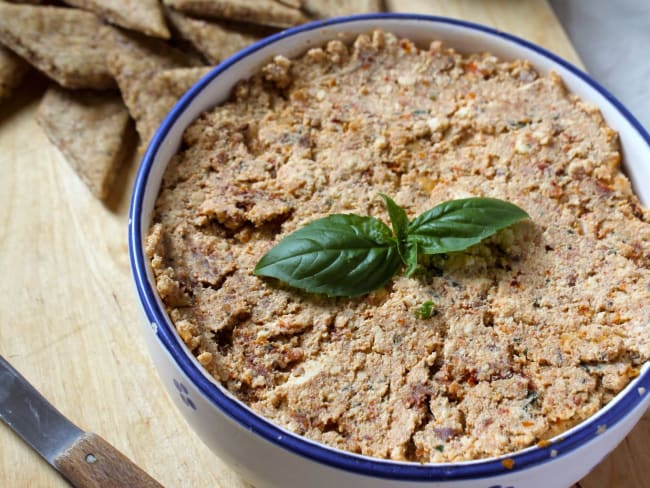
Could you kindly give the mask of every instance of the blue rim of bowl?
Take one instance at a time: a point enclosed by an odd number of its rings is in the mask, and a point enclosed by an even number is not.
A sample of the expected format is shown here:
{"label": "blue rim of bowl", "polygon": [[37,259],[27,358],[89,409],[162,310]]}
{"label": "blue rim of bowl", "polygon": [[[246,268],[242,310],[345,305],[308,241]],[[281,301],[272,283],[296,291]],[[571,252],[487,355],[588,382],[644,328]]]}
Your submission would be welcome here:
{"label": "blue rim of bowl", "polygon": [[[321,445],[281,429],[265,419],[244,408],[217,388],[207,376],[190,358],[186,349],[169,323],[163,310],[158,306],[156,295],[147,278],[147,262],[144,254],[140,232],[142,208],[146,185],[156,154],[173,124],[199,93],[218,75],[235,63],[268,45],[299,33],[348,22],[379,20],[410,20],[452,25],[486,33],[522,46],[536,52],[565,68],[597,91],[611,103],[650,147],[650,136],[628,110],[609,92],[585,73],[560,57],[526,40],[480,24],[438,16],[394,13],[379,13],[343,17],[313,22],[286,30],[261,40],[229,58],[217,66],[186,93],[169,113],[154,136],[141,162],[134,185],[130,208],[128,231],[129,255],[132,272],[139,298],[149,321],[157,324],[156,336],[184,373],[207,399],[237,423],[272,443],[306,458],[342,470],[382,479],[412,481],[445,481],[479,479],[527,469],[565,455],[588,442],[603,432],[603,426],[610,428],[621,421],[639,405],[646,396],[641,387],[650,391],[650,368],[646,369],[635,381],[636,388],[631,388],[602,414],[596,414],[560,440],[544,447],[537,447],[497,458],[460,463],[424,464],[398,462],[365,457]],[[502,461],[506,458],[515,462],[510,470]]]}

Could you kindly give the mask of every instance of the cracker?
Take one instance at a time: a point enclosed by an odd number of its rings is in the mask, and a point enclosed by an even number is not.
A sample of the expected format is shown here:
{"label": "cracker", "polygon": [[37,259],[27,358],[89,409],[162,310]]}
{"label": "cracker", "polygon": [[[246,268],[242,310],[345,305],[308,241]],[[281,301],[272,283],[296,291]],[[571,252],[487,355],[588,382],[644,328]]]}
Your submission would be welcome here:
{"label": "cracker", "polygon": [[117,170],[125,154],[128,139],[129,115],[117,92],[70,91],[57,87],[48,89],[39,107],[37,119],[52,143],[60,149],[67,161],[96,197],[104,200],[108,195]]}
{"label": "cracker", "polygon": [[326,18],[382,11],[382,0],[357,0],[353,1],[343,0],[302,0],[304,10],[314,17],[319,18]]}
{"label": "cracker", "polygon": [[25,74],[29,68],[29,65],[23,60],[8,49],[0,46],[0,100],[8,97],[16,86],[20,83]]}
{"label": "cracker", "polygon": [[165,4],[179,11],[200,17],[227,19],[276,27],[288,27],[300,24],[309,20],[300,10],[286,6],[273,0],[258,0],[254,2],[250,0],[162,0]]}
{"label": "cracker", "polygon": [[107,60],[108,67],[111,73],[116,79],[120,88],[135,83],[146,83],[156,72],[168,69],[186,67],[190,67],[196,64],[187,54],[158,39],[150,38],[133,33],[121,32],[114,36],[110,45]]}
{"label": "cracker", "polygon": [[116,86],[106,66],[107,45],[105,28],[97,16],[91,13],[75,9],[44,6],[16,5],[0,2],[0,41],[30,63],[63,86],[70,88],[88,88],[103,89]]}
{"label": "cracker", "polygon": [[184,94],[188,90],[202,77],[210,71],[211,67],[195,67],[193,68],[180,68],[162,71],[156,74],[150,81],[146,89],[140,93],[138,97],[139,105],[136,112],[136,126],[140,134],[143,146],[147,146],[155,132],[167,114]]}
{"label": "cracker", "polygon": [[[162,41],[132,34],[122,34],[117,36],[108,57],[108,65],[119,86],[122,97],[131,115],[136,120],[136,127],[143,145],[147,144],[164,116],[182,94],[203,74],[210,68],[191,69],[191,62],[187,55]],[[176,74],[177,82],[164,81],[172,75],[168,74],[159,79],[158,73],[169,71]],[[169,89],[169,93],[163,93],[163,88]]]}
{"label": "cracker", "polygon": [[275,0],[278,1],[278,2],[290,7],[298,9],[302,8],[303,2],[303,0]]}
{"label": "cracker", "polygon": [[211,63],[217,63],[263,37],[269,31],[258,28],[240,25],[235,26],[233,23],[213,22],[192,18],[168,8],[166,14],[174,30],[178,32],[179,36],[190,42]]}
{"label": "cracker", "polygon": [[111,23],[152,36],[167,39],[171,36],[165,22],[163,12],[160,4],[158,0],[64,0],[65,3],[84,9],[91,11]]}

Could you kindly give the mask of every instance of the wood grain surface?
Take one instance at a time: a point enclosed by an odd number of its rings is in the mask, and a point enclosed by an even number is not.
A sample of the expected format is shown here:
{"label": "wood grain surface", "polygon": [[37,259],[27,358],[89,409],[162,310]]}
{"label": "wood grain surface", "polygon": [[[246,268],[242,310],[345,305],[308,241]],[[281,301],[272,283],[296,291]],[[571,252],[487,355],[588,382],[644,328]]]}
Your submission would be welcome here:
{"label": "wood grain surface", "polygon": [[[120,172],[118,187],[105,205],[95,200],[35,122],[34,113],[47,83],[38,76],[30,78],[12,99],[0,104],[0,343],[0,352],[64,414],[84,429],[98,433],[165,486],[241,488],[248,486],[203,445],[173,406],[159,382],[144,346],[139,327],[136,302],[129,271],[126,232],[129,194],[138,162],[134,151]],[[446,15],[490,25],[533,41],[579,65],[579,59],[545,0],[389,0],[386,5],[392,10]],[[642,488],[650,471],[650,418],[648,414],[615,452],[581,482],[582,488]],[[0,487],[66,487],[66,482],[2,423],[0,427]]]}

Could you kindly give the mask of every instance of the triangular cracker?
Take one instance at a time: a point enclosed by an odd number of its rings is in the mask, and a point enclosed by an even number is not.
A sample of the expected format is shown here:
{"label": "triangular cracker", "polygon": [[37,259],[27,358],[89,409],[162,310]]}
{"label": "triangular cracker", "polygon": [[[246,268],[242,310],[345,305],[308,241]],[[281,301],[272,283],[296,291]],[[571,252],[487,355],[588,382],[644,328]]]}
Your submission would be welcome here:
{"label": "triangular cracker", "polygon": [[309,20],[300,10],[286,6],[273,0],[162,0],[165,4],[179,11],[200,17],[218,18],[278,27],[288,27],[300,24]]}
{"label": "triangular cracker", "polygon": [[382,10],[382,0],[356,0],[352,1],[346,0],[303,0],[303,9],[315,18],[327,18],[339,16],[345,16],[365,13],[378,12]]}
{"label": "triangular cracker", "polygon": [[278,1],[278,2],[293,8],[299,9],[302,8],[304,0],[275,0]]}
{"label": "triangular cracker", "polygon": [[137,95],[138,106],[130,108],[131,113],[135,117],[137,129],[141,137],[142,146],[146,147],[167,114],[184,94],[188,90],[202,77],[210,71],[211,67],[198,67],[194,68],[180,68],[162,71],[152,77],[146,89]]}
{"label": "triangular cracker", "polygon": [[112,38],[107,58],[107,63],[110,71],[117,80],[121,89],[123,85],[121,81],[129,84],[133,82],[146,83],[156,72],[168,69],[193,66],[197,64],[185,53],[173,47],[164,41],[147,37],[133,33],[120,32]]}
{"label": "triangular cracker", "polygon": [[[184,53],[173,48],[162,41],[132,34],[122,34],[116,37],[107,61],[110,69],[118,84],[124,101],[131,115],[136,120],[136,127],[144,146],[148,143],[155,130],[162,119],[158,114],[162,111],[159,107],[167,107],[162,114],[162,118],[185,90],[210,68],[206,68],[202,71],[186,70],[185,79],[192,73],[196,73],[187,87],[180,92],[174,84],[167,86],[171,91],[167,95],[158,91],[159,82],[154,82],[158,74],[163,71],[178,68],[189,68],[192,63]],[[169,99],[173,99],[170,105]]]}
{"label": "triangular cracker", "polygon": [[45,131],[50,141],[59,148],[71,166],[95,196],[104,200],[108,195],[118,167],[124,156],[128,140],[127,131],[130,126],[128,113],[119,95],[115,92],[71,91],[56,87],[48,90],[40,105],[38,113],[38,121]]}
{"label": "triangular cracker", "polygon": [[91,13],[75,9],[43,6],[17,5],[0,2],[0,41],[33,65],[63,86],[71,88],[88,88],[103,89],[116,86],[106,66],[107,45],[105,28],[97,16]]}
{"label": "triangular cracker", "polygon": [[64,0],[65,3],[94,12],[99,16],[114,24],[152,36],[167,39],[171,36],[165,23],[162,8],[158,0]]}
{"label": "triangular cracker", "polygon": [[215,64],[219,62],[268,34],[263,28],[251,28],[247,26],[235,25],[228,23],[209,22],[204,20],[192,18],[168,8],[166,14],[174,30],[178,32],[179,36],[190,42],[198,51],[202,53],[209,62]]}
{"label": "triangular cracker", "polygon": [[29,65],[23,60],[8,49],[0,46],[0,100],[8,97],[16,86],[19,84],[27,70],[29,69]]}

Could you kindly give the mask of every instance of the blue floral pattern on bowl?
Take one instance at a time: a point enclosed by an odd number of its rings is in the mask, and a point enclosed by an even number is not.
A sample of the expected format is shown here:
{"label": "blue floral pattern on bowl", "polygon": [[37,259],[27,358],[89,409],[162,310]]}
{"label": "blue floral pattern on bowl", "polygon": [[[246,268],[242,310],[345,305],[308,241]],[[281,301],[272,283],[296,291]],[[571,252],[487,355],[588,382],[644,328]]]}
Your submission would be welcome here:
{"label": "blue floral pattern on bowl", "polygon": [[182,402],[187,406],[193,410],[197,410],[196,404],[194,402],[189,396],[189,392],[186,386],[181,382],[176,379],[173,379],[173,383],[180,395]]}

